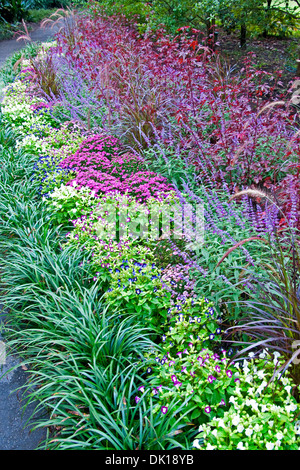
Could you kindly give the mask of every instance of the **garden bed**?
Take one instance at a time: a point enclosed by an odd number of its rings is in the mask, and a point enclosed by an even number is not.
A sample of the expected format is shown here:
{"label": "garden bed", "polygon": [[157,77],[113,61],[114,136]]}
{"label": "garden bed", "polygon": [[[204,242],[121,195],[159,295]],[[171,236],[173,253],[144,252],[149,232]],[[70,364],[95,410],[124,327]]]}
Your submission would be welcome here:
{"label": "garden bed", "polygon": [[[285,101],[275,104],[267,101],[276,85],[268,85],[269,76],[257,70],[247,56],[244,74],[232,77],[222,73],[222,60],[199,41],[193,31],[183,27],[174,39],[162,30],[142,39],[123,18],[106,18],[93,4],[91,10],[72,17],[53,43],[34,51],[10,73],[2,74],[7,83],[2,105],[1,140],[1,277],[3,302],[11,313],[7,335],[10,347],[22,353],[34,391],[30,396],[49,408],[50,419],[37,423],[50,429],[43,449],[153,450],[162,449],[299,449],[299,367],[295,359],[300,330],[295,326],[299,309],[294,293],[298,288],[297,239],[299,217],[297,112]],[[187,216],[187,209],[200,211],[194,216]],[[295,250],[287,253],[287,243]]]}

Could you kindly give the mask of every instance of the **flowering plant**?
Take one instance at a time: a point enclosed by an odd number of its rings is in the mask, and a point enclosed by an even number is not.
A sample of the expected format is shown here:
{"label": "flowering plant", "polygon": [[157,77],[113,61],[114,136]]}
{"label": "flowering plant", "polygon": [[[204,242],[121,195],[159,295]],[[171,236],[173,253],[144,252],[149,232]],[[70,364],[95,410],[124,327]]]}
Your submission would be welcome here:
{"label": "flowering plant", "polygon": [[169,309],[170,323],[169,330],[162,337],[162,352],[155,351],[149,354],[147,365],[151,368],[151,377],[148,385],[153,388],[157,402],[155,408],[156,412],[175,398],[181,401],[189,401],[186,410],[190,410],[187,416],[188,421],[205,422],[215,415],[222,416],[228,404],[228,399],[235,386],[232,370],[227,364],[228,359],[224,350],[221,356],[213,350],[218,348],[221,333],[212,304],[206,299],[199,299],[195,301],[189,298],[185,302]]}
{"label": "flowering plant", "polygon": [[2,111],[5,121],[9,123],[14,129],[18,130],[18,133],[25,137],[29,134],[35,134],[39,136],[44,136],[48,135],[52,128],[52,125],[55,125],[48,107],[39,107],[38,105],[45,103],[42,99],[32,95],[29,102],[27,91],[27,85],[25,81],[18,79],[15,82],[4,88],[4,97],[2,103]]}
{"label": "flowering plant", "polygon": [[291,377],[275,377],[276,382],[267,383],[272,379],[275,365],[277,370],[284,361],[280,354],[268,355],[266,350],[256,358],[252,352],[250,360],[245,360],[241,363],[237,363],[232,367],[237,385],[229,399],[231,406],[222,417],[213,416],[212,420],[199,428],[200,433],[194,442],[194,447],[201,449],[227,449],[253,450],[258,449],[276,450],[287,449],[299,449],[300,442],[299,433],[299,423],[297,426],[296,420],[299,413],[299,407],[293,395],[293,383]]}
{"label": "flowering plant", "polygon": [[160,278],[161,276],[161,270],[156,265],[140,257],[139,260],[129,259],[124,260],[121,265],[112,270],[112,279],[109,288],[104,297],[108,302],[110,306],[121,312],[123,311],[129,314],[136,313],[143,323],[157,330],[161,331],[167,319],[167,314],[170,303],[171,292],[163,288]]}
{"label": "flowering plant", "polygon": [[48,198],[42,198],[52,213],[53,222],[59,224],[64,223],[68,223],[68,221],[82,216],[82,215],[90,213],[92,209],[97,203],[97,199],[94,194],[89,188],[82,187],[77,190],[75,186],[69,186],[62,184],[57,188],[55,188],[53,192],[50,193]]}

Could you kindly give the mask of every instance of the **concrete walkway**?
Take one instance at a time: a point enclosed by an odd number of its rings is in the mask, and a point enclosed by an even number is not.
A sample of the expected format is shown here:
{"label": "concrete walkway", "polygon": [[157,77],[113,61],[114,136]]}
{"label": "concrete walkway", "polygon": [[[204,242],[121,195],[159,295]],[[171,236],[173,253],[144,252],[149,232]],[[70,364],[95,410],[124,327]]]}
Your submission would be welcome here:
{"label": "concrete walkway", "polygon": [[[0,304],[0,450],[34,450],[46,436],[46,431],[42,429],[31,431],[32,426],[32,422],[28,421],[34,411],[36,404],[30,404],[24,412],[23,407],[26,401],[22,391],[17,392],[16,389],[20,387],[26,383],[26,371],[19,366],[20,360],[16,355],[10,356],[6,354],[5,338],[1,334],[1,330],[5,325],[6,315],[3,308]],[[18,50],[22,49],[25,44],[23,40],[18,42],[14,39],[8,40],[0,41],[0,68],[8,57]],[[53,37],[59,27],[44,29],[38,27],[29,34],[33,41],[43,42]],[[7,372],[16,365],[18,367],[12,371]]]}

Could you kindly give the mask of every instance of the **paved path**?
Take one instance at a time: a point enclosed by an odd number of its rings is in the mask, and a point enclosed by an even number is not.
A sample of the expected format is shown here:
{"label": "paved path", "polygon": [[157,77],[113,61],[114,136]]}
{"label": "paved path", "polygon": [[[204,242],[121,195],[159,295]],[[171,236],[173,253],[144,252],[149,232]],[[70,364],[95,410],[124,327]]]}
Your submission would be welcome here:
{"label": "paved path", "polygon": [[[18,50],[22,49],[25,44],[24,40],[18,41],[15,39],[6,40],[0,41],[0,68],[8,57]],[[60,26],[57,26],[53,28],[47,28],[43,29],[40,27],[35,27],[32,32],[29,33],[32,41],[37,42],[42,42],[46,41],[54,36],[54,35],[58,30]]]}
{"label": "paved path", "polygon": [[[46,431],[42,429],[31,431],[32,423],[27,422],[32,414],[36,404],[30,404],[24,412],[22,408],[26,401],[22,395],[23,391],[16,392],[15,390],[26,383],[26,372],[20,366],[6,374],[10,369],[20,363],[20,359],[16,356],[9,356],[2,354],[6,349],[4,339],[1,335],[1,325],[5,326],[5,312],[0,304],[0,450],[34,450],[38,445],[46,436]],[[14,39],[8,40],[0,41],[0,68],[8,57],[16,51],[24,47],[24,41],[17,41]],[[58,28],[49,29],[43,29],[38,27],[30,33],[32,40],[42,42],[53,37]]]}
{"label": "paved path", "polygon": [[[5,356],[4,352],[6,351],[4,339],[1,335],[0,330],[0,347],[2,353],[0,356],[0,450],[35,450],[39,443],[46,438],[46,432],[43,428],[31,432],[32,424],[31,417],[37,404],[31,403],[24,411],[22,407],[26,404],[26,395],[24,395],[24,390],[15,391],[20,387],[26,383],[26,371],[20,367],[20,359],[16,356]],[[1,324],[5,324],[5,315],[0,312],[0,320]],[[10,371],[11,367],[19,366],[15,369]]]}

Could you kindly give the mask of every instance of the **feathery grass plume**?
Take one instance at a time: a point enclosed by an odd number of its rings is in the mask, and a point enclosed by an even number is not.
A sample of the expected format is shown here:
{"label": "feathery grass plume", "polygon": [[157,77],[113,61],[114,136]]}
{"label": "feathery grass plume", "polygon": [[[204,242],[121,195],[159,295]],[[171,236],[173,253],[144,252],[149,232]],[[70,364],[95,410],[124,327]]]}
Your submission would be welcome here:
{"label": "feathery grass plume", "polygon": [[268,241],[260,237],[249,237],[249,238],[242,240],[236,243],[233,247],[229,248],[226,252],[218,262],[216,266],[217,267],[221,264],[228,255],[234,250],[244,244],[250,241],[255,240],[264,241],[262,242],[268,243]]}
{"label": "feathery grass plume", "polygon": [[17,31],[15,34],[15,36],[17,36],[16,42],[23,40],[26,42],[26,41],[31,42],[32,40],[29,33],[27,26],[24,20],[25,19],[22,19],[22,23],[23,25],[24,31]]}

